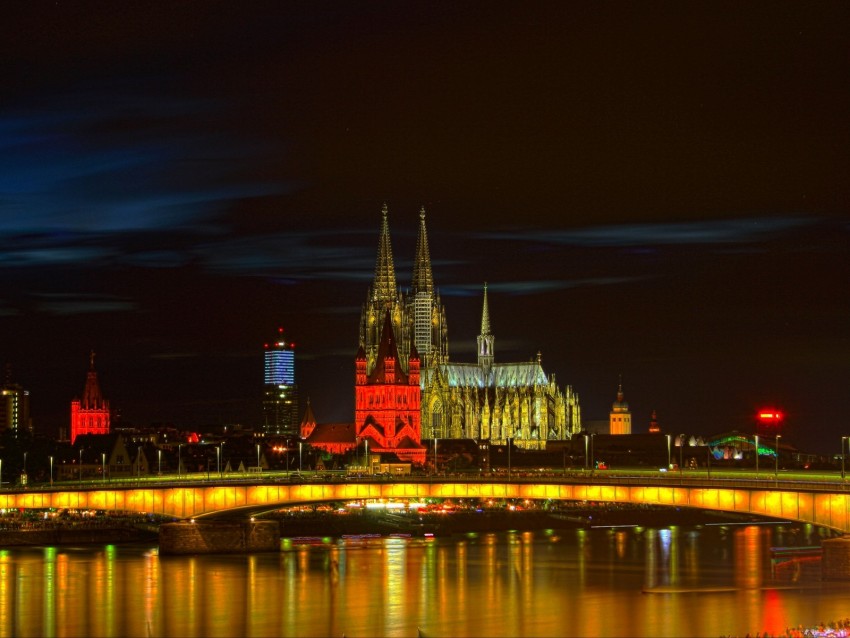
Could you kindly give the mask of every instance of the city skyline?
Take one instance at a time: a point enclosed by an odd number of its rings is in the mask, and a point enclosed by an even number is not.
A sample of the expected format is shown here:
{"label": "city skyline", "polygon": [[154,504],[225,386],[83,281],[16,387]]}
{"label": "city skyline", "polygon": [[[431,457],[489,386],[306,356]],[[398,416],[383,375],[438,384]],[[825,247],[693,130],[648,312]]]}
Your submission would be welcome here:
{"label": "city skyline", "polygon": [[387,203],[399,286],[410,288],[420,206],[426,209],[434,282],[446,308],[451,360],[474,361],[484,281],[487,285],[497,362],[541,358],[546,370],[579,393],[583,420],[606,420],[621,377],[635,432],[645,432],[655,409],[662,431],[708,433],[755,427],[756,410],[770,405],[786,412],[789,439],[806,449],[837,453],[840,436],[850,434],[841,417],[850,368],[847,180],[848,148],[848,6],[829,2],[811,6],[779,2],[745,7],[721,4],[532,4],[278,5],[274,3],[131,7],[89,2],[4,9],[15,28],[4,43],[5,100],[0,108],[0,225],[2,362],[12,366],[12,381],[28,389],[37,433],[68,426],[70,401],[82,394],[90,350],[95,350],[103,394],[128,422],[197,426],[219,422],[261,424],[263,340],[281,324],[297,346],[297,380],[302,407],[309,398],[318,421],[349,421],[354,415],[353,383],[359,311],[374,272],[381,206]]}

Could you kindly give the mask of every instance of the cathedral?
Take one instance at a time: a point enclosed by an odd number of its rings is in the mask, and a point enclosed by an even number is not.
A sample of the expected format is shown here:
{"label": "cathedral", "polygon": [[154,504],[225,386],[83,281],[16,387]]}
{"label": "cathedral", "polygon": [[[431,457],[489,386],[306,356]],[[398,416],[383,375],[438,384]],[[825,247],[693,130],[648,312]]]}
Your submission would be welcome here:
{"label": "cathedral", "polygon": [[495,356],[495,339],[491,330],[486,283],[483,290],[481,332],[477,339],[477,361],[473,363],[450,362],[449,358],[446,313],[434,284],[426,228],[424,207],[419,214],[419,227],[411,286],[408,294],[402,294],[397,285],[390,238],[387,205],[383,209],[374,281],[361,311],[359,355],[365,362],[365,373],[368,377],[381,362],[379,351],[384,330],[389,327],[395,336],[398,355],[394,358],[407,375],[408,360],[417,360],[421,391],[420,437],[428,439],[464,438],[503,445],[510,439],[521,449],[545,449],[547,441],[568,439],[581,429],[578,395],[569,387],[558,388],[553,377],[543,371],[540,352],[531,362],[499,363]]}

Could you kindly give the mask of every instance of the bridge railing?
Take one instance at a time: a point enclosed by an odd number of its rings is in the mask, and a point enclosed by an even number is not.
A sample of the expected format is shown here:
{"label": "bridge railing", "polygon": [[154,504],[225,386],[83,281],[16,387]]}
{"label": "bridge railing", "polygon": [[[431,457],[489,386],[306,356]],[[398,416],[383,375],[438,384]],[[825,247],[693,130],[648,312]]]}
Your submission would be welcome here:
{"label": "bridge railing", "polygon": [[634,474],[611,472],[574,471],[559,473],[534,472],[498,473],[445,473],[425,475],[387,476],[362,475],[354,476],[342,473],[266,474],[227,474],[220,476],[203,475],[176,477],[119,478],[87,481],[67,481],[21,487],[5,488],[1,492],[10,493],[80,490],[84,491],[177,488],[242,484],[253,485],[276,484],[404,483],[553,484],[578,485],[591,484],[635,486],[675,486],[712,489],[765,489],[812,492],[850,492],[850,483],[840,479],[821,478],[809,480],[765,474],[758,476],[732,477],[727,476],[709,477],[703,474],[665,472]]}

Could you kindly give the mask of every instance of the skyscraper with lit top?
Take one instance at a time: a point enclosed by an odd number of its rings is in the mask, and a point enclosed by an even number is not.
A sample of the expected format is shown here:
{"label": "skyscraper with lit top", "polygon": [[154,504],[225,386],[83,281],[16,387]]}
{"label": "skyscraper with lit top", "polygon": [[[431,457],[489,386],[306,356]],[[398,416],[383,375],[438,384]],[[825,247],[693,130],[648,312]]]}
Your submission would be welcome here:
{"label": "skyscraper with lit top", "polygon": [[274,339],[264,345],[264,367],[263,430],[266,434],[284,435],[294,437],[298,435],[299,426],[298,409],[298,392],[295,373],[295,344],[285,338],[283,327],[279,327]]}

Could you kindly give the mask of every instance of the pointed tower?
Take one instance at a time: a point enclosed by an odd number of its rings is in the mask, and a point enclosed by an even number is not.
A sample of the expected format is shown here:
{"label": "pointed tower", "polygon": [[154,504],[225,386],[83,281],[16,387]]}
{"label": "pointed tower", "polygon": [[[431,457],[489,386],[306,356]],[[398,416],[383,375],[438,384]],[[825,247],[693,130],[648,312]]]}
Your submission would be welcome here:
{"label": "pointed tower", "polygon": [[419,463],[424,462],[424,449],[421,445],[420,409],[421,393],[419,375],[419,360],[415,348],[408,362],[409,374],[403,371],[389,311],[386,311],[382,325],[381,338],[375,366],[368,377],[363,373],[362,350],[359,350],[355,363],[355,434],[358,439],[372,441],[370,448],[378,452],[382,450],[395,453],[400,459]]}
{"label": "pointed tower", "polygon": [[425,208],[421,207],[419,215],[420,220],[411,288],[405,305],[408,316],[408,327],[411,333],[409,338],[402,340],[407,349],[412,350],[413,345],[420,356],[422,368],[446,361],[448,357],[447,331],[445,324],[445,312],[440,302],[434,286],[425,219]]}
{"label": "pointed tower", "polygon": [[374,280],[368,292],[367,300],[362,308],[360,326],[360,344],[364,349],[367,362],[367,372],[371,372],[375,365],[381,334],[382,320],[388,310],[397,334],[401,334],[404,321],[395,274],[389,230],[387,204],[382,206],[382,218]]}
{"label": "pointed tower", "polygon": [[478,347],[478,362],[479,366],[483,367],[488,375],[494,361],[494,338],[490,326],[487,287],[486,281],[484,285],[483,307],[482,311],[481,332],[477,339]]}
{"label": "pointed tower", "polygon": [[90,368],[88,372],[82,400],[74,399],[71,403],[71,443],[73,444],[77,436],[81,434],[110,434],[110,415],[109,402],[103,398],[94,364],[95,353],[91,351],[90,356]]}
{"label": "pointed tower", "polygon": [[622,385],[622,381],[620,378],[616,400],[612,405],[612,409],[609,415],[609,420],[610,434],[614,435],[625,434],[631,434],[631,414],[629,411],[628,403],[624,401],[624,395]]}

